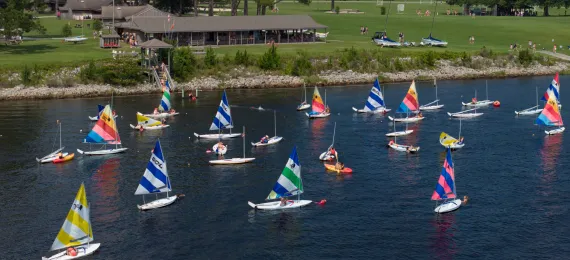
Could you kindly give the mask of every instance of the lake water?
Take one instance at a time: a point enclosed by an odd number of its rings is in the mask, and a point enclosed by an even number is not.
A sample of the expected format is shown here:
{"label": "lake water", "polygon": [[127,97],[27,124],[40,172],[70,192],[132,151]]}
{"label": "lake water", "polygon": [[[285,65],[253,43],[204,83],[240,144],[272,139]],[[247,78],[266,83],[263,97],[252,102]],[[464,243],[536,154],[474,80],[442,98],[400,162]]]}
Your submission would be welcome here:
{"label": "lake water", "polygon": [[[129,124],[136,124],[136,111],[151,112],[161,96],[115,97],[114,102],[119,118],[117,123],[124,146],[130,149],[124,154],[96,157],[77,156],[72,162],[58,165],[48,164],[38,165],[34,159],[51,151],[56,133],[56,120],[62,120],[64,146],[68,152],[88,148],[81,142],[93,124],[86,117],[96,115],[97,104],[109,102],[109,98],[4,102],[0,103],[0,131],[2,143],[0,173],[1,193],[0,226],[3,237],[0,241],[0,259],[37,259],[46,255],[61,226],[81,183],[86,185],[95,240],[103,245],[91,259],[330,259],[347,258],[370,259],[474,259],[489,258],[512,259],[562,259],[570,256],[570,181],[568,151],[570,139],[562,135],[545,137],[543,129],[534,125],[534,117],[515,117],[514,111],[535,105],[535,86],[543,94],[553,77],[489,80],[489,99],[501,101],[502,107],[481,109],[483,116],[462,122],[466,147],[453,153],[458,196],[470,195],[469,204],[452,213],[439,216],[433,213],[434,203],[430,199],[439,175],[445,154],[437,139],[443,130],[457,137],[460,121],[450,119],[445,113],[460,111],[460,101],[469,101],[477,88],[479,99],[485,96],[485,80],[459,81],[439,81],[438,95],[445,107],[440,112],[425,112],[426,120],[409,126],[415,133],[398,141],[421,146],[420,154],[412,155],[385,149],[388,139],[383,135],[392,130],[391,122],[381,115],[358,115],[352,112],[351,106],[362,107],[371,86],[326,87],[326,96],[333,113],[329,118],[309,121],[303,113],[294,110],[301,98],[302,89],[228,90],[228,95],[237,131],[246,125],[246,154],[257,158],[252,164],[231,167],[209,166],[207,161],[215,157],[205,152],[214,142],[194,140],[193,132],[206,133],[219,103],[221,92],[200,92],[199,102],[182,101],[179,94],[174,94],[173,103],[180,115],[168,121],[171,127],[163,131],[139,133],[130,129]],[[325,206],[310,205],[301,209],[283,212],[254,212],[246,201],[263,202],[279,176],[294,145],[298,147],[305,189],[303,198],[328,201]],[[134,194],[158,137],[161,141],[175,193],[185,193],[185,198],[168,207],[140,213],[135,206],[143,200]],[[335,144],[345,165],[354,169],[352,177],[326,173],[317,156],[331,144],[334,121],[337,125]],[[286,138],[278,145],[262,148],[252,148],[249,142],[258,140],[264,134],[273,135],[273,111],[255,111],[248,108],[260,105],[277,111],[277,134]],[[395,111],[407,91],[409,83],[384,85],[387,105]],[[436,98],[432,82],[419,82],[417,87],[421,104]],[[228,158],[242,156],[242,138],[229,140]],[[570,77],[563,76],[561,83],[570,82]]]}

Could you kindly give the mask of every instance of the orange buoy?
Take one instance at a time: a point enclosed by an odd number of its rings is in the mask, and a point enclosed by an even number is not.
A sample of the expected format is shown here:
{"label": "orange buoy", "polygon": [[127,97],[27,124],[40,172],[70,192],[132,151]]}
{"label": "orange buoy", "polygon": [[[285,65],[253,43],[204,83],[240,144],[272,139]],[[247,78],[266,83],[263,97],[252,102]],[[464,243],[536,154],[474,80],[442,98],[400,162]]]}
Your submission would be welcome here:
{"label": "orange buoy", "polygon": [[496,107],[500,107],[500,102],[497,100],[493,102],[493,106]]}

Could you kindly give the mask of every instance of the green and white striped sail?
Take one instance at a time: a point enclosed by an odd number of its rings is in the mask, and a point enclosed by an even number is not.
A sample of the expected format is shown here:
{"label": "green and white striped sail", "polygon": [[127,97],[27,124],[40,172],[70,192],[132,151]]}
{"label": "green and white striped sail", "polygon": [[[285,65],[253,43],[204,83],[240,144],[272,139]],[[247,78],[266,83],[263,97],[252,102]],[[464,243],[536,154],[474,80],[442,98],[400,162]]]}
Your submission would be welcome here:
{"label": "green and white striped sail", "polygon": [[159,108],[159,111],[163,112],[167,112],[170,111],[171,107],[170,98],[170,93],[168,87],[163,93]]}
{"label": "green and white striped sail", "polygon": [[89,209],[84,184],[82,183],[64,223],[51,247],[51,250],[56,250],[68,247],[81,245],[93,241],[93,235],[91,226]]}
{"label": "green and white striped sail", "polygon": [[292,152],[285,167],[282,172],[277,182],[274,186],[272,190],[266,199],[268,200],[297,195],[303,193],[303,189],[301,175],[301,165],[300,165],[296,149],[296,147],[294,147]]}

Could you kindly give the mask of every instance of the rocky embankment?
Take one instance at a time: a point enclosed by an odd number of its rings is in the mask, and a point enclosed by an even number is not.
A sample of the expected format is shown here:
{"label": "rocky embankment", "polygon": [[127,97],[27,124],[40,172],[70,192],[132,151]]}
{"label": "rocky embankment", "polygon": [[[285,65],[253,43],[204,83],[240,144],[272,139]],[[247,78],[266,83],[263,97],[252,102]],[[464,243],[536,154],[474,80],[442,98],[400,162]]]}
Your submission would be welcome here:
{"label": "rocky embankment", "polygon": [[[536,63],[529,67],[507,66],[503,67],[493,66],[488,66],[481,69],[476,69],[453,65],[451,61],[439,61],[435,69],[424,69],[401,72],[388,72],[377,75],[385,82],[403,82],[412,80],[437,78],[441,80],[448,79],[460,79],[527,76],[550,75],[556,72],[569,70],[569,63],[559,62],[551,66],[544,66]],[[152,84],[142,84],[134,87],[115,87],[108,85],[77,85],[70,87],[51,87],[43,86],[31,87],[17,86],[13,88],[5,88],[0,90],[0,100],[37,99],[51,99],[108,96],[112,93],[117,96],[157,93],[162,91]],[[275,75],[247,75],[242,77],[221,79],[210,77],[198,78],[186,83],[180,83],[176,85],[178,89],[192,90],[197,88],[202,89],[233,88],[274,88],[297,87],[302,86],[305,82],[302,77]],[[370,73],[361,73],[350,71],[323,71],[317,77],[313,77],[311,84],[326,85],[370,84],[378,76]]]}

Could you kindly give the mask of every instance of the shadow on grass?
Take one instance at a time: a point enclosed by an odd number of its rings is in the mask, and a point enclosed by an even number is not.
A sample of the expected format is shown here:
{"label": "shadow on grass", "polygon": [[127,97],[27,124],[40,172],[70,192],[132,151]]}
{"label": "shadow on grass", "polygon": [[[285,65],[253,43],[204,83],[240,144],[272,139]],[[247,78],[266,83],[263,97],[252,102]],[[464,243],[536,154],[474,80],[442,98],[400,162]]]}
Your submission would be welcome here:
{"label": "shadow on grass", "polygon": [[0,54],[31,54],[46,53],[54,50],[58,48],[47,44],[43,44],[29,45],[22,44],[20,45],[0,45]]}

